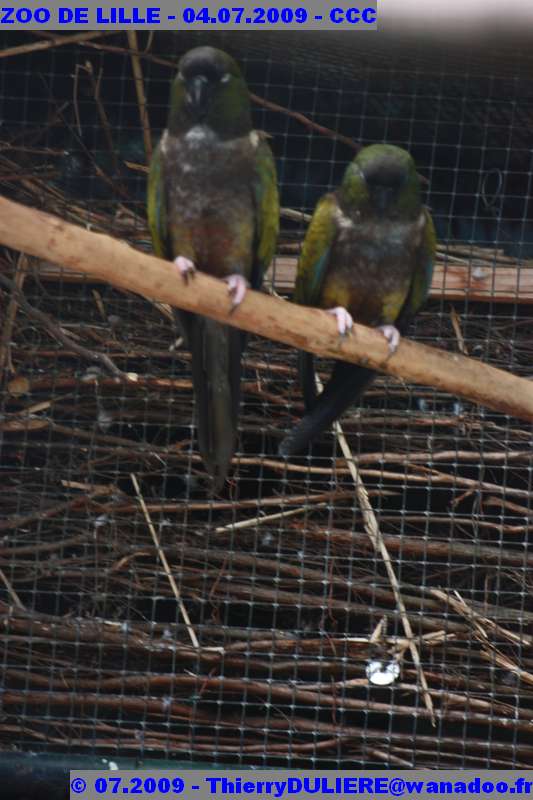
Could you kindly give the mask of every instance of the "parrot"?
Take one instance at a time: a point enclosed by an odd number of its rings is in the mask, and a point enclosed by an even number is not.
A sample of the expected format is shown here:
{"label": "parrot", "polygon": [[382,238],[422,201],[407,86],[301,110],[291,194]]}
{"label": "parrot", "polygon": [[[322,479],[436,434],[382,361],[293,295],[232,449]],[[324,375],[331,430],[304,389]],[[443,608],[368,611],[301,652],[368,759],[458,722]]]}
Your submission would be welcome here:
{"label": "parrot", "polygon": [[[170,261],[172,267],[186,282],[193,280],[196,268],[226,281],[232,302],[232,310],[242,302],[248,287],[260,289],[264,273],[274,256],[279,228],[279,204],[276,165],[265,135],[252,129],[251,104],[248,87],[236,61],[224,51],[203,45],[186,52],[179,61],[177,74],[172,84],[168,122],[151,160],[148,179],[147,200],[148,221],[155,254]],[[181,311],[178,315],[191,356],[199,448],[203,463],[211,476],[213,491],[218,492],[223,487],[235,449],[240,398],[241,358],[246,342],[244,332],[196,314]]]}
{"label": "parrot", "polygon": [[[420,181],[413,158],[405,149],[389,144],[374,144],[362,148],[346,169],[340,186],[335,192],[327,194],[318,202],[304,240],[298,264],[294,300],[298,304],[322,308],[335,318],[340,336],[348,335],[353,326],[353,321],[379,328],[387,340],[390,354],[394,353],[409,322],[426,300],[431,284],[436,246],[435,228],[429,210],[422,204]],[[355,402],[377,375],[371,368],[335,360],[330,378],[322,392],[317,396],[313,355],[301,352],[299,356],[299,378],[305,406],[305,416],[284,438],[279,447],[280,455],[288,457],[305,451],[313,440]]]}

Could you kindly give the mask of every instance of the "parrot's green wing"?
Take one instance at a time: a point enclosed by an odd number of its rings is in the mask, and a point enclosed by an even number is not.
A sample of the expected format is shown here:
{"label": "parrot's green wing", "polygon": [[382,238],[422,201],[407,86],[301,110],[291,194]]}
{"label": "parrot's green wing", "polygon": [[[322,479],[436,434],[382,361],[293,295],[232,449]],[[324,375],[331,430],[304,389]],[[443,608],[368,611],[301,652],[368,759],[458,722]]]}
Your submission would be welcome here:
{"label": "parrot's green wing", "polygon": [[327,268],[331,248],[337,232],[336,215],[338,208],[337,200],[334,194],[327,194],[318,203],[305,237],[299,262],[294,297],[295,302],[305,305],[314,306],[319,305],[320,294]]}
{"label": "parrot's green wing", "polygon": [[172,257],[168,240],[166,196],[160,143],[154,151],[151,161],[148,180],[147,196],[148,222],[152,238],[154,252],[159,257],[168,259]]}
{"label": "parrot's green wing", "polygon": [[260,289],[263,277],[270,264],[275,253],[279,228],[279,203],[276,168],[270,147],[265,141],[261,140],[258,144],[255,161],[255,170],[253,192],[256,210],[256,239],[255,252],[250,282],[253,289]]}
{"label": "parrot's green wing", "polygon": [[436,249],[436,234],[434,224],[428,209],[424,208],[425,223],[416,267],[414,271],[409,293],[398,319],[398,324],[407,323],[417,312],[427,299],[431,287]]}
{"label": "parrot's green wing", "polygon": [[[309,306],[320,306],[320,296],[329,261],[331,248],[337,234],[336,215],[338,208],[337,199],[334,194],[328,194],[321,199],[316,208],[306,234],[299,259],[295,290],[293,299],[296,303]],[[311,410],[316,400],[316,386],[313,354],[301,351],[299,355],[299,377],[307,412]]]}

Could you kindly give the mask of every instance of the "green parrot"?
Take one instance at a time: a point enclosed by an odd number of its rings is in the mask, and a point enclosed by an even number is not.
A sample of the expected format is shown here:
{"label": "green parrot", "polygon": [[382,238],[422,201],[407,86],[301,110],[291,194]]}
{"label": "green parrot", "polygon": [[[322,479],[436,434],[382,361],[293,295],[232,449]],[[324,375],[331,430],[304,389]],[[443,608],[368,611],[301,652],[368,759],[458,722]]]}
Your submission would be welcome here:
{"label": "green parrot", "polygon": [[[392,354],[398,346],[400,336],[427,297],[431,283],[436,243],[435,229],[428,209],[422,205],[419,179],[413,159],[408,152],[396,146],[377,144],[362,149],[346,170],[340,188],[319,200],[305,238],[299,263],[294,298],[298,304],[321,307],[336,317],[339,334],[345,335],[352,327],[354,321],[379,328],[387,339]],[[289,456],[305,451],[310,442],[343,413],[361,394],[377,374],[371,369],[341,361],[335,361],[330,380],[317,398],[313,355],[301,352],[299,361],[301,385],[307,414],[282,441],[279,449],[280,455]]]}
{"label": "green parrot", "polygon": [[[270,148],[262,135],[252,129],[251,106],[247,85],[236,62],[225,52],[209,47],[198,47],[187,52],[180,60],[178,73],[172,85],[168,125],[152,158],[148,182],[148,219],[156,254],[171,261],[185,281],[192,279],[196,268],[226,281],[234,306],[242,302],[248,285],[258,290],[274,254],[279,227],[279,204],[275,164]],[[179,317],[191,354],[200,453],[217,492],[223,486],[235,448],[240,397],[241,357],[247,338],[241,331],[192,313],[180,312]]]}

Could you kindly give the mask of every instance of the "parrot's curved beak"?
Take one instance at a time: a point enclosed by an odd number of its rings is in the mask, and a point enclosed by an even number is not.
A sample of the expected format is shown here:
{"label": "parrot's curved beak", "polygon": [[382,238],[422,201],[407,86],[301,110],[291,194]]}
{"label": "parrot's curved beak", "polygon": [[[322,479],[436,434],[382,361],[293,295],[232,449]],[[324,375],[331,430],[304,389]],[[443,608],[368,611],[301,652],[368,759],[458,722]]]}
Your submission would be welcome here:
{"label": "parrot's curved beak", "polygon": [[210,83],[207,77],[203,75],[195,75],[187,84],[187,102],[190,108],[198,118],[202,118],[206,115],[210,94],[209,89]]}

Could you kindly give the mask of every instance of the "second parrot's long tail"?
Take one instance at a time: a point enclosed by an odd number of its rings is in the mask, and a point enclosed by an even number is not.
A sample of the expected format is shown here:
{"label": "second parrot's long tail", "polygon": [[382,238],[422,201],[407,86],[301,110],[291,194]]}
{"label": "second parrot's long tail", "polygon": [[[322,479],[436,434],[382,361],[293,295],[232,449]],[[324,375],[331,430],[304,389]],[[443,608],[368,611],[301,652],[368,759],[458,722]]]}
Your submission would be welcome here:
{"label": "second parrot's long tail", "polygon": [[[370,369],[340,361],[336,361],[330,379],[321,394],[311,404],[311,379],[309,374],[302,374],[302,384],[306,405],[310,409],[300,422],[282,441],[279,447],[279,453],[283,456],[295,455],[306,451],[310,443],[348,408],[363,392],[376,376],[376,372]],[[312,364],[312,360],[306,364]]]}
{"label": "second parrot's long tail", "polygon": [[185,328],[192,357],[192,373],[195,399],[199,449],[203,461],[213,480],[213,491],[218,491],[222,488],[235,451],[240,399],[241,359],[245,338],[241,331],[204,317],[183,312],[180,317]]}
{"label": "second parrot's long tail", "polygon": [[314,407],[318,396],[316,385],[314,363],[314,354],[301,350],[298,354],[298,367],[300,383],[304,400],[306,414],[309,414]]}

